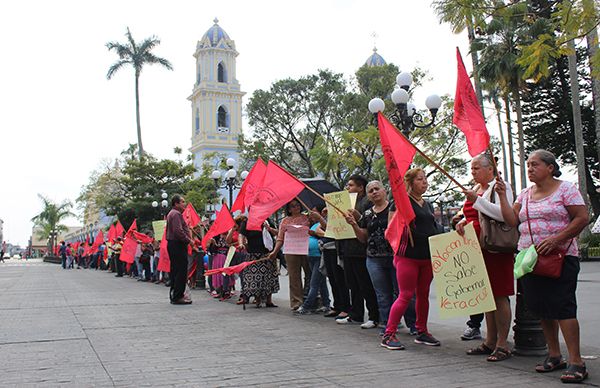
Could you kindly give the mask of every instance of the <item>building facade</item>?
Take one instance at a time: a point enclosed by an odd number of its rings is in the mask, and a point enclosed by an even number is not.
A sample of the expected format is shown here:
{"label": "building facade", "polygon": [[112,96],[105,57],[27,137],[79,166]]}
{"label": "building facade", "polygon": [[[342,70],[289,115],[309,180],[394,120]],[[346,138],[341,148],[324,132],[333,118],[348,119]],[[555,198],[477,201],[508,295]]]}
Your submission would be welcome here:
{"label": "building facade", "polygon": [[219,25],[216,18],[214,24],[197,43],[196,50],[194,56],[196,60],[196,68],[195,81],[192,93],[188,98],[191,103],[191,112],[192,144],[190,151],[193,155],[194,164],[199,174],[205,162],[213,168],[218,164],[219,160],[205,160],[207,155],[214,154],[238,160],[238,140],[242,132],[242,98],[245,93],[241,91],[239,82],[236,77],[236,58],[238,54],[235,47],[235,43]]}

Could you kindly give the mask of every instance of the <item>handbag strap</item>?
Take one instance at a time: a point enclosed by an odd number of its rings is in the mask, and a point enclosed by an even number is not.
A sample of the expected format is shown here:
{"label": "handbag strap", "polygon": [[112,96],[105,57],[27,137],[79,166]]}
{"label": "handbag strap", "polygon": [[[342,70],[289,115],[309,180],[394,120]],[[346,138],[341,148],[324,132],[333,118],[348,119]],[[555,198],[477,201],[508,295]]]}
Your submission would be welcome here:
{"label": "handbag strap", "polygon": [[[527,194],[525,198],[525,209],[528,226],[530,237],[532,243],[535,247],[535,244],[533,240],[533,233],[532,233],[530,221],[528,208],[529,198],[531,194],[531,189],[529,189]],[[574,240],[574,237],[570,242],[565,251],[567,253]]]}

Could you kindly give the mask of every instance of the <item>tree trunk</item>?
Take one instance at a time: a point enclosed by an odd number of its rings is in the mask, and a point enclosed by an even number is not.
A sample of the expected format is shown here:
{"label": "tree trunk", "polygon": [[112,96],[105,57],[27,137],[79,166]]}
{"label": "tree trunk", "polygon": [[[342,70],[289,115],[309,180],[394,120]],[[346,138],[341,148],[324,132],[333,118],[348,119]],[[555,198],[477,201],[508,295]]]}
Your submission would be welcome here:
{"label": "tree trunk", "polygon": [[522,112],[520,96],[520,89],[519,91],[520,82],[517,80],[512,92],[515,103],[515,108],[517,116],[518,135],[519,155],[520,172],[521,190],[525,189],[527,185],[525,156],[524,135],[522,116]]}
{"label": "tree trunk", "polygon": [[504,137],[503,130],[501,123],[502,118],[501,117],[501,111],[502,107],[496,93],[492,98],[494,105],[496,111],[500,137],[502,150],[503,174],[504,174],[503,179],[507,179],[509,175],[508,170],[507,163],[506,146]]}
{"label": "tree trunk", "polygon": [[510,182],[514,192],[516,188],[515,170],[514,153],[513,139],[512,130],[512,121],[510,111],[510,100],[507,91],[504,96],[505,109],[506,115],[507,132],[508,138],[509,155],[510,177]]}
{"label": "tree trunk", "polygon": [[584,141],[583,136],[581,112],[580,101],[580,95],[577,70],[577,62],[574,41],[570,41],[567,46],[573,51],[568,57],[569,71],[571,91],[571,97],[573,116],[573,127],[576,153],[578,176],[579,189],[584,199],[587,206],[589,207],[589,202],[587,194],[587,188],[585,166]]}
{"label": "tree trunk", "polygon": [[595,192],[595,187],[594,183],[589,166],[587,164],[585,169],[586,173],[586,178],[588,193],[589,198],[592,210],[593,210],[594,214],[600,214],[600,199],[597,192]]}
{"label": "tree trunk", "polygon": [[136,72],[135,77],[135,88],[136,110],[136,119],[137,127],[138,149],[138,155],[140,161],[143,156],[144,152],[142,143],[141,130],[140,118],[139,95],[139,73]]}
{"label": "tree trunk", "polygon": [[[485,119],[485,117],[483,101],[483,97],[479,73],[479,64],[477,51],[470,49],[471,56],[473,67],[473,77],[475,92],[483,115]],[[467,29],[469,42],[470,46],[475,38],[474,31],[471,20],[467,20]]]}
{"label": "tree trunk", "polygon": [[600,71],[600,69],[595,69],[591,62],[592,57],[594,56],[598,49],[598,33],[596,27],[586,36],[587,42],[588,55],[590,62],[590,73],[592,74],[592,95],[595,118],[595,130],[598,141],[597,141],[596,145],[598,156],[598,161],[600,161],[600,79],[593,76],[596,71]]}

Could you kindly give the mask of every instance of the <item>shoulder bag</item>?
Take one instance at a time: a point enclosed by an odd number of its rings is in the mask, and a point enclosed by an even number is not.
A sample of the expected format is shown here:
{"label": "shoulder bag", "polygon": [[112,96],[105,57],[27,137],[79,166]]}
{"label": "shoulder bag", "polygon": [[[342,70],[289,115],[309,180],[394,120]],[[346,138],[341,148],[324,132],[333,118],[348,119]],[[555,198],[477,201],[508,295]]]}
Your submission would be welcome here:
{"label": "shoulder bag", "polygon": [[[550,254],[542,255],[538,253],[537,261],[533,269],[532,273],[536,275],[556,279],[560,278],[565,257],[565,253],[567,252],[573,241],[572,239],[570,243],[565,251],[560,250],[556,250]],[[532,245],[535,245],[533,239],[528,209],[528,203],[531,192],[529,192],[526,197],[526,207],[525,207],[528,226]]]}
{"label": "shoulder bag", "polygon": [[[512,227],[503,222],[494,219],[480,212],[479,213],[480,233],[479,238],[481,248],[491,252],[508,253],[515,253],[517,250],[517,245],[519,237],[518,231],[516,227]],[[495,204],[495,194],[493,186],[491,190],[490,202]]]}

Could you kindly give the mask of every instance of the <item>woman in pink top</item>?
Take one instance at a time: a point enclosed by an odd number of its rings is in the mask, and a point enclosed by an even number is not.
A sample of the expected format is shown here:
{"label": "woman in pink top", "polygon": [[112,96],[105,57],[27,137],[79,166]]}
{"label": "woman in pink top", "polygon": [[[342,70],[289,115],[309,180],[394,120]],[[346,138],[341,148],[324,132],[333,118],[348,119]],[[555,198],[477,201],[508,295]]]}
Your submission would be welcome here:
{"label": "woman in pink top", "polygon": [[[284,251],[288,271],[289,283],[290,307],[294,310],[298,309],[303,304],[302,268],[307,275],[309,273],[308,256],[308,249],[307,254],[303,255],[292,254],[288,254]],[[279,251],[282,247],[285,239],[286,233],[291,226],[306,226],[306,236],[307,242],[309,237],[308,232],[310,225],[308,216],[302,213],[302,208],[300,202],[295,199],[285,205],[286,216],[279,225],[279,230],[275,246],[269,257],[274,259]]]}
{"label": "woman in pink top", "polygon": [[587,378],[588,374],[580,353],[580,339],[579,326],[577,318],[576,288],[579,269],[578,249],[576,239],[579,234],[589,222],[587,210],[583,199],[577,188],[571,183],[557,179],[561,174],[559,167],[553,154],[545,150],[538,150],[531,153],[527,161],[528,178],[534,185],[522,191],[513,206],[506,198],[506,186],[501,178],[497,178],[496,191],[499,195],[503,217],[508,224],[514,226],[519,225],[520,237],[517,249],[522,250],[534,244],[538,253],[543,255],[559,250],[566,251],[561,277],[556,279],[530,274],[522,277],[523,295],[528,308],[541,318],[541,323],[548,346],[549,353],[544,362],[536,367],[536,371],[542,373],[566,368],[567,364],[561,356],[558,333],[559,327],[567,344],[569,367],[560,377],[563,382],[580,382]]}

